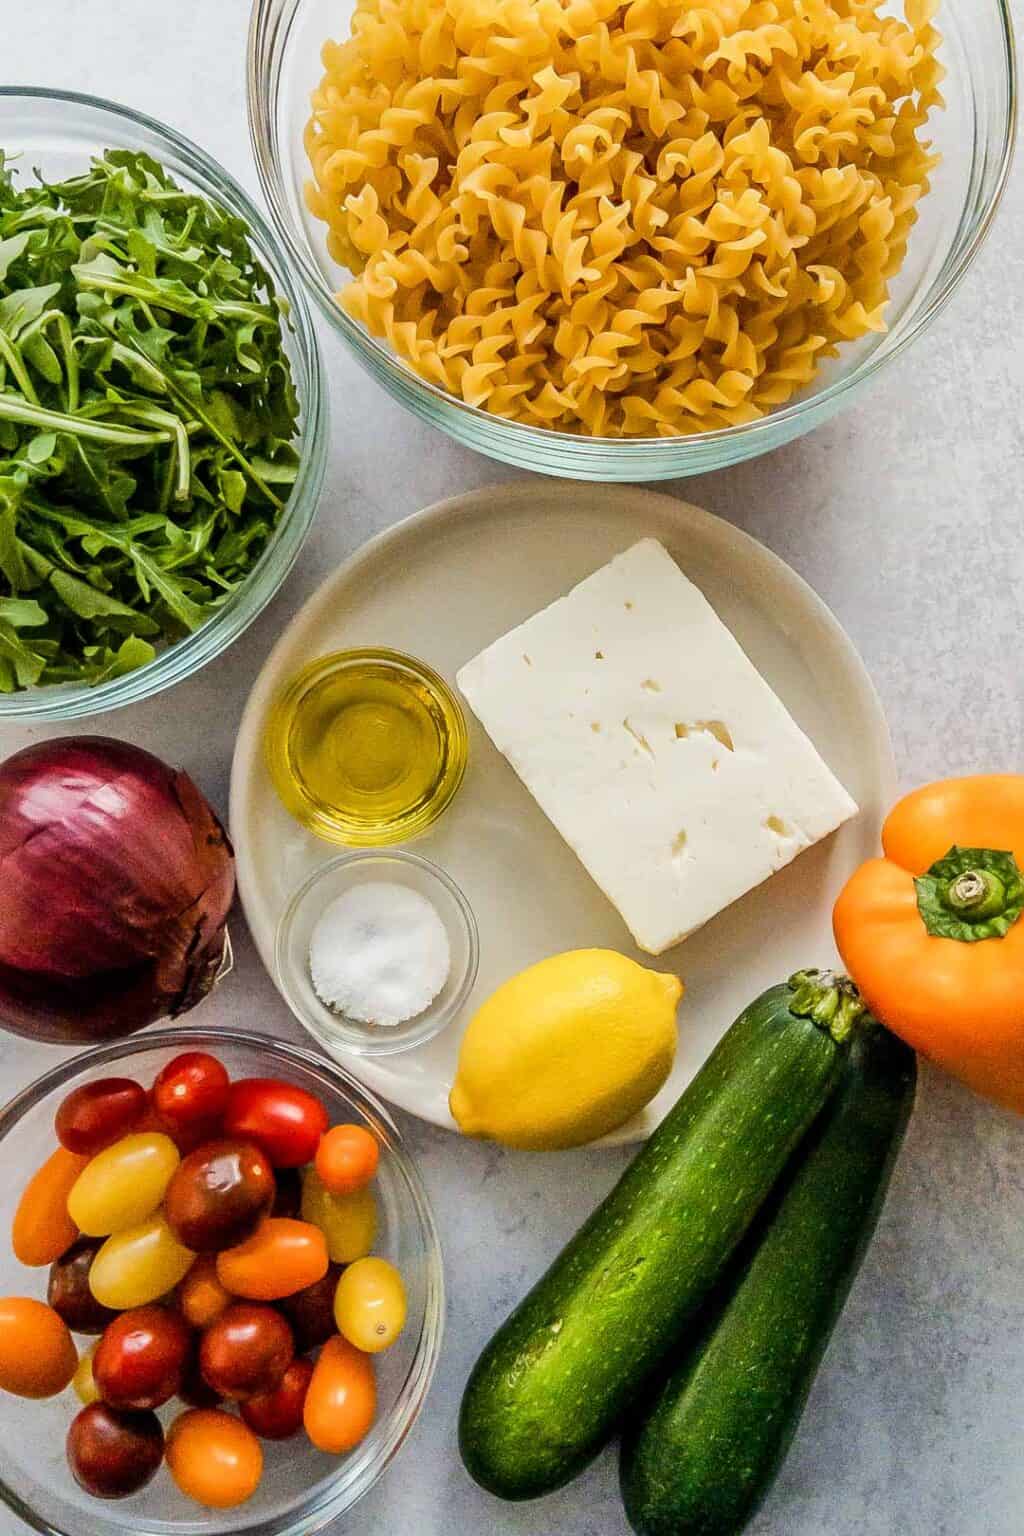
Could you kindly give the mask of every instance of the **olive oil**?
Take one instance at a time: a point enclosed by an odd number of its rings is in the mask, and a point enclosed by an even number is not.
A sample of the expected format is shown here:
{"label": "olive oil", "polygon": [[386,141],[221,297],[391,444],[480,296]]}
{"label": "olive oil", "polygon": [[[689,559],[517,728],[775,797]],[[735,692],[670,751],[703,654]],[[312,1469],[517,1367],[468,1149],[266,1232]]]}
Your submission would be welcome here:
{"label": "olive oil", "polygon": [[379,845],[399,841],[425,829],[447,805],[462,781],[467,755],[467,733],[461,708],[443,680],[422,662],[389,650],[339,652],[314,662],[295,678],[272,709],[267,738],[268,764],[283,803],[303,824],[331,842],[359,845]]}

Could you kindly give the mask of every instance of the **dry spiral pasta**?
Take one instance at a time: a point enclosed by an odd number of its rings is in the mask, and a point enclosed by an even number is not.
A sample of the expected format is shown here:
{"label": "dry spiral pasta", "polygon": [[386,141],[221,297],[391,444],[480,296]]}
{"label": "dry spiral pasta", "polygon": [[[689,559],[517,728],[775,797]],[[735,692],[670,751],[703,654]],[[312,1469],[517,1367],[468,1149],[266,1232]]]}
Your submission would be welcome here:
{"label": "dry spiral pasta", "polygon": [[936,158],[922,134],[930,109],[941,104],[934,0],[907,0],[904,18],[883,14],[880,0],[707,0],[693,8],[657,0],[358,0],[349,40],[326,45],[305,142],[314,175],[306,191],[309,209],[327,224],[330,255],[355,275],[339,297],[345,309],[420,374],[473,405],[531,425],[604,436],[672,436],[751,421],[791,398],[841,342],[883,329],[889,281],[898,269]]}

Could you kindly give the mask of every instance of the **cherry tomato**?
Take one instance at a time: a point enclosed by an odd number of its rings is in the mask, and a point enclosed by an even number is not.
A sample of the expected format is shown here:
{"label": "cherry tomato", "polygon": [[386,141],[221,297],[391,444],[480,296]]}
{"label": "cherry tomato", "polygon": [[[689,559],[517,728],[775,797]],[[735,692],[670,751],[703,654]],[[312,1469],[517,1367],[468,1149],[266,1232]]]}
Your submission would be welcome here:
{"label": "cherry tomato", "polygon": [[199,1352],[200,1370],[205,1381],[223,1397],[237,1401],[272,1391],[278,1386],[295,1353],[291,1328],[283,1316],[270,1306],[247,1303],[231,1305],[202,1335]]}
{"label": "cherry tomato", "polygon": [[211,1408],[219,1406],[222,1401],[221,1396],[203,1378],[199,1364],[198,1341],[194,1341],[178,1392],[180,1400],[191,1408]]}
{"label": "cherry tomato", "polygon": [[68,1197],[88,1161],[86,1157],[71,1153],[59,1146],[32,1177],[21,1196],[12,1224],[12,1245],[16,1257],[22,1264],[35,1267],[50,1265],[68,1249],[78,1236],[78,1230],[68,1213]]}
{"label": "cherry tomato", "polygon": [[203,1143],[211,1139],[211,1134],[218,1134],[218,1127],[209,1128],[202,1125],[188,1126],[182,1125],[177,1127],[168,1125],[160,1116],[151,1102],[142,1117],[133,1128],[133,1134],[158,1133],[171,1139],[183,1158]]}
{"label": "cherry tomato", "polygon": [[68,1213],[83,1233],[92,1236],[105,1236],[137,1225],[155,1212],[161,1203],[170,1180],[180,1161],[178,1150],[170,1138],[160,1133],[141,1133],[127,1136],[107,1147],[92,1158],[79,1176],[68,1197]]}
{"label": "cherry tomato", "polygon": [[104,1307],[94,1297],[90,1285],[90,1272],[97,1253],[102,1245],[102,1239],[81,1238],[51,1266],[47,1295],[48,1302],[73,1332],[89,1335],[101,1334],[116,1315],[112,1310]]}
{"label": "cherry tomato", "polygon": [[335,1126],[325,1133],[318,1146],[315,1159],[315,1168],[325,1189],[335,1194],[350,1194],[368,1184],[376,1173],[379,1161],[379,1142],[370,1131],[358,1124]]}
{"label": "cherry tomato", "polygon": [[211,1252],[236,1245],[252,1234],[271,1207],[275,1193],[274,1175],[268,1157],[256,1146],[246,1141],[223,1140],[207,1143],[182,1160],[167,1187],[164,1208],[168,1224],[182,1243],[196,1252]]}
{"label": "cherry tomato", "polygon": [[363,1439],[372,1425],[376,1410],[376,1389],[371,1357],[360,1352],[345,1339],[337,1335],[326,1343],[316,1364],[305,1401],[304,1424],[308,1437],[318,1449],[333,1454],[349,1451]]}
{"label": "cherry tomato", "polygon": [[288,1439],[302,1428],[305,1400],[314,1369],[312,1362],[304,1358],[295,1358],[288,1367],[277,1387],[271,1392],[250,1398],[240,1404],[241,1417],[250,1428],[263,1439],[274,1440]]}
{"label": "cherry tomato", "polygon": [[215,1134],[223,1117],[228,1098],[229,1075],[222,1063],[213,1056],[203,1052],[185,1052],[166,1064],[157,1076],[152,1089],[153,1106],[161,1119],[169,1128],[191,1130],[202,1128],[206,1136]]}
{"label": "cherry tomato", "polygon": [[155,1305],[147,1305],[122,1313],[108,1326],[99,1343],[93,1365],[94,1376],[102,1398],[112,1407],[119,1409],[155,1409],[170,1399],[178,1390],[190,1352],[191,1336],[187,1323],[177,1312]]}
{"label": "cherry tomato", "polygon": [[380,1257],[367,1257],[357,1261],[344,1270],[338,1282],[334,1305],[334,1314],[339,1332],[358,1349],[373,1354],[389,1348],[399,1336],[405,1324],[407,1309],[406,1295],[401,1275],[393,1265]]}
{"label": "cherry tomato", "polygon": [[86,1083],[71,1092],[62,1102],[55,1117],[55,1129],[59,1142],[70,1152],[91,1156],[126,1134],[139,1120],[147,1107],[147,1094],[140,1084],[131,1079],[114,1077]]}
{"label": "cherry tomato", "polygon": [[368,1185],[346,1195],[336,1195],[326,1189],[313,1166],[303,1171],[303,1195],[301,1211],[303,1219],[318,1227],[324,1234],[331,1260],[338,1263],[348,1264],[369,1254],[375,1242],[377,1227],[377,1209],[373,1192]]}
{"label": "cherry tomato", "polygon": [[217,1276],[215,1255],[205,1254],[198,1258],[178,1288],[177,1303],[182,1315],[191,1326],[198,1329],[205,1329],[221,1315],[233,1299],[221,1284]]}
{"label": "cherry tomato", "polygon": [[224,1287],[234,1294],[251,1300],[273,1301],[301,1290],[322,1278],[327,1271],[329,1260],[322,1231],[306,1222],[274,1217],[266,1219],[253,1235],[240,1245],[223,1251],[217,1256],[217,1275]]}
{"label": "cherry tomato", "polygon": [[96,1384],[93,1371],[93,1362],[98,1343],[94,1345],[80,1357],[72,1382],[72,1387],[83,1407],[99,1400],[99,1390]]}
{"label": "cherry tomato", "polygon": [[221,1409],[189,1410],[175,1421],[169,1432],[166,1450],[167,1465],[178,1488],[185,1496],[206,1507],[221,1509],[235,1507],[250,1498],[258,1486],[262,1475],[263,1457],[258,1439],[245,1424]]}
{"label": "cherry tomato", "polygon": [[297,1351],[304,1353],[319,1347],[337,1332],[334,1316],[334,1302],[338,1280],[342,1272],[340,1266],[332,1264],[321,1279],[288,1297],[280,1299],[278,1305],[292,1327]]}
{"label": "cherry tomato", "polygon": [[296,1219],[300,1217],[302,1190],[302,1182],[299,1170],[294,1168],[276,1170],[276,1190],[274,1202],[271,1211],[272,1215]]}
{"label": "cherry tomato", "polygon": [[143,1306],[160,1298],[181,1282],[194,1260],[194,1254],[179,1244],[162,1216],[156,1213],[135,1226],[110,1236],[94,1259],[90,1274],[90,1286],[96,1299],[103,1305],[120,1311]]}
{"label": "cherry tomato", "polygon": [[108,1499],[121,1498],[136,1493],[151,1481],[163,1459],[164,1436],[159,1421],[153,1412],[118,1412],[100,1401],[81,1409],[71,1425],[67,1437],[67,1458],[75,1479],[83,1489],[94,1497]]}
{"label": "cherry tomato", "polygon": [[279,1080],[254,1078],[239,1080],[230,1087],[224,1124],[228,1135],[258,1142],[275,1167],[297,1167],[312,1161],[320,1139],[328,1125],[328,1115],[322,1103],[303,1089]]}
{"label": "cherry tomato", "polygon": [[77,1350],[66,1325],[52,1308],[37,1300],[25,1298],[0,1298],[0,1389],[24,1398],[46,1398],[62,1392],[71,1382],[78,1364]]}

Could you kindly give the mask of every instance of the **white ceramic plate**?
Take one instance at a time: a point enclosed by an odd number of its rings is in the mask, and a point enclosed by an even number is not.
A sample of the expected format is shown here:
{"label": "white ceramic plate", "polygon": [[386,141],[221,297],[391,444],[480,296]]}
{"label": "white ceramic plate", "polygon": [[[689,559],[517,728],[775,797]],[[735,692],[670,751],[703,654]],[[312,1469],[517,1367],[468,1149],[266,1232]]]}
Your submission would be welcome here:
{"label": "white ceramic plate", "polygon": [[[420,655],[453,683],[463,662],[641,537],[658,537],[704,593],[861,807],[860,815],[654,964],[680,972],[687,984],[674,1074],[646,1112],[608,1140],[627,1143],[643,1138],[667,1111],[739,1011],[760,991],[803,966],[834,963],[830,910],[839,886],[860,861],[876,852],[881,819],[894,794],[895,773],[888,733],[876,693],[853,646],[832,614],[799,576],[745,533],[692,505],[628,487],[582,486],[536,480],[480,490],[430,507],[366,545],[329,578],[288,627],[267,660],[244,712],[233,764],[230,812],[242,902],[261,956],[273,975],[276,925],[290,892],[337,850],[303,830],[280,805],[264,765],[261,743],[269,705],[279,687],[309,660],[334,649],[381,644]],[[622,921],[467,710],[471,734],[470,768],[454,804],[416,847],[449,871],[468,896],[479,921],[481,948],[480,976],[466,1015],[505,978],[544,956],[574,947],[610,946],[652,964],[634,948]],[[350,1072],[378,1094],[419,1117],[451,1129],[447,1102],[462,1030],[458,1021],[433,1042],[407,1053],[375,1060],[338,1052]]]}

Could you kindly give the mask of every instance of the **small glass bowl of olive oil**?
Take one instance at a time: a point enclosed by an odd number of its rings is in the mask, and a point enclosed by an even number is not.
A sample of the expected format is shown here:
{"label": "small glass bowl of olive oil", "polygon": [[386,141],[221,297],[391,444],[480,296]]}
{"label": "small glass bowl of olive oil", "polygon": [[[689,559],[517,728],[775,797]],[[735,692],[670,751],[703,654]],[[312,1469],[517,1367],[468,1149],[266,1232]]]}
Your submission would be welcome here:
{"label": "small glass bowl of olive oil", "polygon": [[463,711],[447,683],[425,663],[396,651],[380,648],[336,652],[310,663],[288,685],[272,706],[265,742],[268,767],[283,804],[301,823],[330,843],[358,846],[379,846],[404,841],[425,831],[447,807],[463,780],[468,754],[468,735]]}

